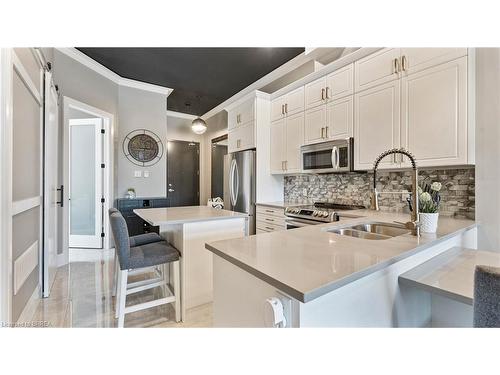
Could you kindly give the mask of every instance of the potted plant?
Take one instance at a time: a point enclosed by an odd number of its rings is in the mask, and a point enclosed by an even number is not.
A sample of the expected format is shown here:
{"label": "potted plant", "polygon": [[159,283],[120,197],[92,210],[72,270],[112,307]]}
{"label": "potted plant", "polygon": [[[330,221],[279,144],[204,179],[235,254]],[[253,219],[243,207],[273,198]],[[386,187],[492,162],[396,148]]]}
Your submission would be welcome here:
{"label": "potted plant", "polygon": [[133,199],[136,197],[135,189],[134,188],[130,188],[127,190],[126,197],[126,198]]}
{"label": "potted plant", "polygon": [[443,185],[439,182],[434,182],[430,184],[425,183],[420,187],[418,187],[420,220],[421,226],[421,231],[425,233],[436,233],[439,214],[439,208],[441,199],[439,191],[440,191]]}

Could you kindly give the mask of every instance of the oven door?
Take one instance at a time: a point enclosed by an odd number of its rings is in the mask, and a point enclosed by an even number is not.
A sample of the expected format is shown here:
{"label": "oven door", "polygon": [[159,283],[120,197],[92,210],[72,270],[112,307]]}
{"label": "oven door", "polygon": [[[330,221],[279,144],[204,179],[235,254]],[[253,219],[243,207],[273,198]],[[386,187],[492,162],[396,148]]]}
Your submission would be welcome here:
{"label": "oven door", "polygon": [[294,229],[303,227],[313,225],[321,224],[321,222],[310,220],[294,218],[286,218],[285,222],[286,228],[286,230]]}

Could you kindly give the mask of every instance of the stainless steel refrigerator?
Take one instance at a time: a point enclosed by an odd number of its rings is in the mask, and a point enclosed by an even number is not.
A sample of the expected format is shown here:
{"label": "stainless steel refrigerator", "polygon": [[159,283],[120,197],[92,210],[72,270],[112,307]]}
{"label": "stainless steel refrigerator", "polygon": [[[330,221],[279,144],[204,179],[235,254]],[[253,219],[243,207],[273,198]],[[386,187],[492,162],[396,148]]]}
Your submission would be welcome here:
{"label": "stainless steel refrigerator", "polygon": [[225,209],[249,214],[249,235],[255,234],[255,218],[256,182],[256,150],[247,150],[225,155],[224,164],[224,205]]}

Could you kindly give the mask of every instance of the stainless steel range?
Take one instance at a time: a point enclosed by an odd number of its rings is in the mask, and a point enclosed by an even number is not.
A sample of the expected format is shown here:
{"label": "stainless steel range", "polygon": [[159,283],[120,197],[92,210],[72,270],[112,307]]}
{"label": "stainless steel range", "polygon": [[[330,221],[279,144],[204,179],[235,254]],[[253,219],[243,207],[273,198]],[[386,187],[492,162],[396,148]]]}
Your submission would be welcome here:
{"label": "stainless steel range", "polygon": [[306,226],[339,221],[340,217],[361,217],[356,215],[348,214],[345,212],[351,210],[364,209],[364,206],[354,205],[346,205],[333,203],[319,202],[315,202],[313,206],[287,207],[285,208],[286,224],[286,229],[292,229]]}

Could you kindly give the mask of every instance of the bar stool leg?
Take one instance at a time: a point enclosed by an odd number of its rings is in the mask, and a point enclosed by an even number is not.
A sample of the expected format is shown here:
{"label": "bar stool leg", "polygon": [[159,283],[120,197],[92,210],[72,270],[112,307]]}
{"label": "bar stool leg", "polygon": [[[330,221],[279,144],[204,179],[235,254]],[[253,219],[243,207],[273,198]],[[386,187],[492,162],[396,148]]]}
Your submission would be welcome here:
{"label": "bar stool leg", "polygon": [[117,288],[118,280],[117,282],[119,270],[118,263],[118,258],[116,253],[116,249],[115,248],[114,265],[113,282],[113,286],[112,295],[113,297],[117,295]]}
{"label": "bar stool leg", "polygon": [[119,292],[118,305],[117,303],[118,309],[118,327],[122,329],[124,325],[125,311],[126,300],[127,292],[127,288],[128,270],[121,270],[120,273],[120,278],[119,287],[118,294]]}
{"label": "bar stool leg", "polygon": [[173,266],[174,289],[175,301],[175,320],[176,322],[180,322],[183,318],[181,315],[181,303],[180,298],[181,300],[180,283],[180,265],[179,267],[180,260],[173,262],[172,266]]}

